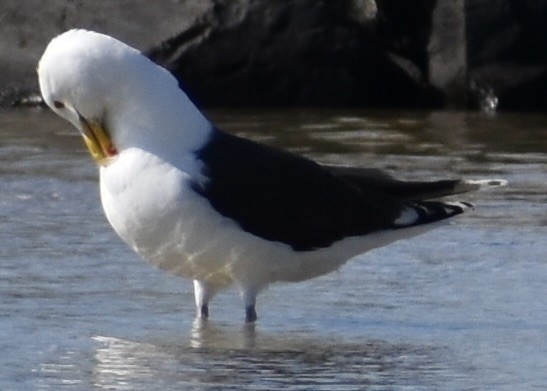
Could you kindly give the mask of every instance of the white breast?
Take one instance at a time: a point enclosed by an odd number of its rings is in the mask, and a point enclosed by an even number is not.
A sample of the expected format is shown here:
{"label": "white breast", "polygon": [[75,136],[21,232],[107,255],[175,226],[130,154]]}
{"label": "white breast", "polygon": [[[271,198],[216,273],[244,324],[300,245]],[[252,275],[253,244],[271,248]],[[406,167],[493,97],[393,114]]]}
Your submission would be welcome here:
{"label": "white breast", "polygon": [[291,247],[281,243],[268,241],[243,231],[233,220],[224,217],[215,211],[208,202],[191,188],[191,175],[195,177],[199,171],[198,162],[191,159],[177,168],[140,149],[130,149],[121,153],[113,163],[101,169],[101,196],[104,210],[109,221],[119,236],[144,258],[153,264],[178,276],[200,280],[223,286],[232,283],[260,288],[274,281],[298,281],[318,276],[336,269],[351,257],[396,240],[422,233],[426,229],[388,231],[363,237],[347,238],[328,248],[296,253]]}
{"label": "white breast", "polygon": [[[289,259],[289,247],[280,243],[271,243],[242,231],[235,222],[218,214],[205,199],[191,189],[191,176],[184,170],[176,168],[152,155],[137,149],[125,150],[111,165],[101,168],[101,197],[104,210],[109,221],[120,237],[145,259],[159,267],[182,277],[202,279],[223,285],[230,283],[258,279],[257,283],[280,279],[279,272],[287,270],[273,259],[280,259],[284,267]],[[198,169],[194,166],[197,162],[188,161],[188,169],[195,176]]]}

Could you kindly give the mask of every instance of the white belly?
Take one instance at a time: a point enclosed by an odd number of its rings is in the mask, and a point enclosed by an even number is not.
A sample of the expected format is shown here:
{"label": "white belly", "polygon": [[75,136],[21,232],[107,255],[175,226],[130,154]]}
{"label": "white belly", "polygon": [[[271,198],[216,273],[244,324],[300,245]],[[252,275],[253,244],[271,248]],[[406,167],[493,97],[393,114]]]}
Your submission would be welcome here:
{"label": "white belly", "polygon": [[189,172],[195,175],[199,171],[194,162],[189,161],[187,173],[139,150],[129,150],[123,152],[114,163],[101,169],[101,196],[104,210],[109,221],[115,230],[134,250],[151,263],[178,276],[206,281],[221,286],[233,283],[260,288],[274,281],[298,281],[314,277],[335,270],[348,259],[363,252],[386,244],[398,239],[415,235],[425,230],[403,230],[369,235],[365,238],[354,237],[345,239],[328,248],[296,253],[287,245],[262,239],[241,230],[235,222],[214,211],[208,201],[192,190]]}

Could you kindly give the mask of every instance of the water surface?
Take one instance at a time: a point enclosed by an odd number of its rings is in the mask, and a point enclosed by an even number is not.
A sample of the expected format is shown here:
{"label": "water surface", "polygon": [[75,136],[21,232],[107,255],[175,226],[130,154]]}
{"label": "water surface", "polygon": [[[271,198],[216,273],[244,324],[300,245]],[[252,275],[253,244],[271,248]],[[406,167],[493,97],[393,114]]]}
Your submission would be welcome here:
{"label": "water surface", "polygon": [[150,267],[121,243],[103,217],[98,197],[97,172],[74,129],[47,112],[38,110],[0,111],[0,389],[77,390],[225,389],[286,390],[530,390],[547,388],[547,167],[547,115],[489,115],[462,113],[380,112],[328,110],[260,111],[214,111],[208,114],[224,129],[331,164],[349,164],[381,168],[407,179],[458,177],[501,177],[511,181],[509,187],[458,197],[476,204],[475,210],[448,225],[414,239],[398,243],[354,259],[336,273],[303,283],[273,286],[258,298],[259,321],[255,327],[244,326],[242,305],[235,291],[219,295],[211,305],[212,320],[207,324],[195,323],[192,284]]}

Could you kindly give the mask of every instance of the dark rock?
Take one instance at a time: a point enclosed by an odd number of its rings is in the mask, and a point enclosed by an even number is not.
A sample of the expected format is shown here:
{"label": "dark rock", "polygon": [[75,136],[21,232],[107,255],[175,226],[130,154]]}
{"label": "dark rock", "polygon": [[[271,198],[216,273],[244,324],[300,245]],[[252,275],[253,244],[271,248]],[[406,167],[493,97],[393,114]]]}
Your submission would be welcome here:
{"label": "dark rock", "polygon": [[542,67],[523,69],[523,67],[519,67],[519,73],[525,73],[529,77],[522,78],[520,83],[512,83],[500,92],[500,110],[535,111],[544,111],[547,107],[547,70],[544,66]]}
{"label": "dark rock", "polygon": [[107,0],[97,1],[75,0],[48,0],[46,5],[42,0],[2,0],[0,8],[0,105],[20,104],[26,96],[38,93],[36,70],[37,63],[49,41],[55,36],[71,28],[84,28],[106,33],[114,36],[144,51],[167,37],[186,29],[193,24],[195,20],[201,18],[212,5],[212,0],[186,0],[182,2],[177,0],[150,1],[146,0]]}
{"label": "dark rock", "polygon": [[547,53],[545,49],[547,42],[547,28],[544,22],[547,17],[547,3],[540,0],[524,0],[520,1],[502,0],[468,2],[468,61],[469,67],[468,78],[470,87],[468,103],[472,108],[480,107],[483,97],[494,96],[498,99],[500,110],[544,110],[547,106]]}
{"label": "dark rock", "polygon": [[309,105],[348,105],[417,106],[430,105],[432,98],[431,90],[415,73],[407,74],[408,68],[415,70],[415,66],[403,66],[385,51],[369,27],[374,22],[375,8],[362,2],[301,0],[297,2],[274,2],[267,0],[216,1],[210,13],[190,30],[167,40],[149,52],[150,56],[173,72],[198,101],[209,106],[273,105],[280,106]]}
{"label": "dark rock", "polygon": [[452,0],[450,1],[437,1],[432,9],[431,22],[431,29],[427,46],[428,54],[428,79],[430,84],[444,92],[444,102],[447,107],[455,108],[464,106],[466,101],[466,90],[465,92],[467,68],[464,0]]}
{"label": "dark rock", "polygon": [[158,2],[143,0],[50,0],[45,8],[41,0],[3,0],[0,34],[0,105],[33,104],[37,101],[36,65],[48,41],[57,34],[74,27],[92,29],[112,35],[148,53],[154,60],[170,69],[195,99],[205,106],[364,106],[431,108],[454,107],[491,107],[497,100],[500,109],[547,108],[547,98],[543,97],[547,87],[547,28],[544,22],[547,16],[547,4],[541,0],[412,0],[309,0],[287,1],[255,0],[165,0]]}

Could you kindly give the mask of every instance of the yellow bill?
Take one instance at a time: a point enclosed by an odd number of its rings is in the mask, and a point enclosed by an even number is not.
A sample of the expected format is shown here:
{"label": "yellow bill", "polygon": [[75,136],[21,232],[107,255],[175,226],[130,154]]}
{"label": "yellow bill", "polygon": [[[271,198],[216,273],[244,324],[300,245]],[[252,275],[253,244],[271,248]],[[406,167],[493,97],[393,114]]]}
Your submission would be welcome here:
{"label": "yellow bill", "polygon": [[88,121],[83,116],[79,115],[80,125],[80,129],[86,145],[93,159],[100,165],[107,165],[109,160],[111,160],[118,153],[114,145],[108,132],[101,123]]}

